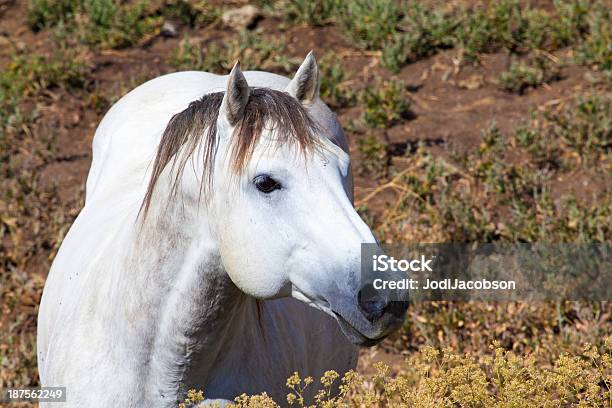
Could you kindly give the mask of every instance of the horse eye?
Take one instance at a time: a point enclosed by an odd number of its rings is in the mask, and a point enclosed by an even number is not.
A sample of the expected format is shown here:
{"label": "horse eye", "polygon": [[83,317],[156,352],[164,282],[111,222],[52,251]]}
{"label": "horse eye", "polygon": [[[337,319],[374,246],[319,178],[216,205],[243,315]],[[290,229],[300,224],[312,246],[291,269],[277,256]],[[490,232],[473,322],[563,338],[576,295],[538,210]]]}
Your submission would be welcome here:
{"label": "horse eye", "polygon": [[256,177],[253,181],[257,189],[263,193],[268,194],[276,190],[281,189],[282,185],[271,177],[267,175],[261,175]]}

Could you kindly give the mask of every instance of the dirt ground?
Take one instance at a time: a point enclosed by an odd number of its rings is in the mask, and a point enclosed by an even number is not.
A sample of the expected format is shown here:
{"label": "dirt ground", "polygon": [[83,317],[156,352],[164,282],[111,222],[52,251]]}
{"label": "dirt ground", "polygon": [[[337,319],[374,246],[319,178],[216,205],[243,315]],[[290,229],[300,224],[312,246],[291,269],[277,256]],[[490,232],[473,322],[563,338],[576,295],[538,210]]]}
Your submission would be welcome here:
{"label": "dirt ground", "polygon": [[[280,18],[263,13],[249,29],[270,38],[282,38],[286,45],[284,52],[290,67],[276,69],[279,73],[290,75],[310,49],[322,57],[332,51],[346,72],[343,86],[357,93],[369,86],[375,86],[379,77],[404,81],[406,98],[410,101],[410,114],[390,126],[362,131],[357,125],[363,110],[359,104],[334,109],[347,133],[354,161],[356,202],[360,204],[369,193],[388,179],[372,172],[361,171],[363,155],[359,153],[358,139],[372,135],[387,146],[389,164],[386,174],[395,174],[413,164],[413,154],[421,141],[426,150],[437,157],[450,157],[452,151],[468,152],[478,148],[483,132],[493,121],[502,133],[510,132],[527,121],[531,114],[563,107],[578,95],[606,91],[608,85],[596,80],[599,74],[586,66],[570,65],[561,67],[559,79],[518,94],[499,89],[497,81],[513,59],[507,51],[482,54],[478,64],[464,63],[455,49],[443,50],[402,67],[397,75],[380,66],[380,51],[364,51],[348,40],[334,24],[314,28],[303,24],[283,24]],[[91,161],[91,145],[96,127],[111,103],[139,83],[176,70],[169,62],[184,38],[222,42],[237,38],[238,32],[217,22],[199,28],[170,19],[177,32],[175,36],[153,35],[133,45],[118,49],[87,49],[81,54],[88,66],[84,87],[51,87],[23,101],[21,109],[37,113],[27,129],[33,135],[53,135],[53,146],[45,156],[30,155],[28,143],[18,147],[20,164],[37,175],[37,189],[54,192],[52,196],[39,195],[32,210],[56,214],[61,209],[59,236],[52,236],[28,250],[16,251],[25,254],[18,269],[24,273],[21,283],[35,287],[31,292],[19,292],[0,301],[1,305],[16,304],[13,308],[4,306],[0,319],[0,332],[9,332],[18,326],[20,331],[16,338],[30,336],[24,347],[32,347],[31,338],[36,329],[35,315],[41,288],[61,238],[82,206],[85,180]],[[50,55],[60,46],[49,30],[34,31],[27,25],[27,2],[0,0],[0,68],[8,67],[16,50],[27,49],[31,54]],[[552,195],[572,194],[578,197],[588,197],[594,192],[608,191],[612,187],[609,169],[576,169],[551,182]],[[410,349],[397,351],[395,339],[376,348],[363,351],[359,371],[368,372],[374,361],[385,361],[394,367]],[[398,200],[397,192],[390,190],[381,192],[367,201],[368,210],[375,219]],[[38,227],[23,232],[18,241],[4,234],[1,253],[15,251],[15,242],[25,245],[39,233]],[[574,53],[570,46],[551,52],[552,58],[563,58]],[[226,9],[241,6],[244,2],[211,2]],[[33,352],[23,349],[22,354],[29,357],[27,364],[31,369],[35,364]],[[609,331],[610,326],[609,312],[597,330]],[[6,374],[5,385],[21,380]],[[6,361],[0,370],[15,370]],[[3,222],[9,224],[13,216],[7,215]],[[38,379],[32,378],[27,385],[35,385]],[[5,348],[10,341],[0,339]]]}
{"label": "dirt ground", "polygon": [[[510,56],[503,52],[484,55],[479,66],[458,66],[456,51],[450,50],[405,66],[398,75],[391,75],[379,65],[378,52],[359,52],[332,27],[309,27],[297,26],[279,30],[277,21],[263,17],[255,27],[271,37],[283,36],[287,44],[287,57],[299,62],[310,50],[321,56],[332,50],[340,57],[349,74],[349,83],[357,92],[379,75],[403,80],[407,87],[414,117],[389,128],[378,131],[381,137],[391,143],[397,160],[392,163],[400,169],[406,158],[404,153],[421,140],[438,152],[448,144],[460,149],[469,149],[478,143],[481,131],[494,121],[502,131],[510,130],[522,123],[531,111],[557,105],[592,87],[584,77],[590,72],[586,67],[567,67],[563,69],[560,80],[519,95],[501,91],[494,81],[508,67]],[[166,61],[178,46],[181,38],[165,38],[159,35],[139,47],[95,52],[89,55],[92,69],[91,86],[82,92],[67,91],[60,89],[49,90],[36,104],[41,111],[36,126],[52,128],[59,135],[55,157],[41,169],[44,181],[57,183],[63,200],[71,200],[80,193],[91,161],[91,143],[96,127],[105,111],[94,111],[88,98],[91,88],[106,94],[130,90],[129,81],[135,84],[175,70]],[[3,42],[27,47],[32,52],[44,54],[53,48],[53,39],[45,32],[34,33],[25,26],[26,2],[17,2],[4,11],[2,17]],[[223,27],[196,32],[188,27],[179,27],[180,35],[214,39],[235,36],[236,32]],[[359,107],[336,110],[339,121],[346,128],[350,120],[358,117]],[[378,183],[364,175],[358,175],[355,179],[357,202],[362,191]],[[1,56],[6,62],[12,51],[10,46],[5,46]],[[349,133],[350,146],[355,150],[356,136]],[[580,180],[574,180],[572,185],[564,188],[580,187]]]}

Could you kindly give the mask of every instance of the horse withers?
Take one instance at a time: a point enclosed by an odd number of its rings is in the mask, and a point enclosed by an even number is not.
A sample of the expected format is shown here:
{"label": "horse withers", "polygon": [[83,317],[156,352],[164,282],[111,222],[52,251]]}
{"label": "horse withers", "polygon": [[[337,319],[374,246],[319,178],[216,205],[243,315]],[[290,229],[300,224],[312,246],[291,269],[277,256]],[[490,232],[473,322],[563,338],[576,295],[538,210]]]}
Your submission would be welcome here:
{"label": "horse withers", "polygon": [[174,407],[190,388],[202,389],[211,401],[230,401],[240,393],[266,393],[283,402],[286,378],[296,370],[305,376],[320,376],[326,370],[346,371],[356,367],[358,345],[373,345],[401,325],[407,306],[407,294],[395,301],[385,295],[366,300],[360,297],[360,244],[377,242],[353,207],[350,162],[346,139],[333,113],[319,98],[319,73],[313,53],[309,54],[292,80],[270,73],[253,71],[242,73],[237,63],[227,77],[203,72],[180,72],[159,77],[133,89],[111,108],[97,128],[93,143],[93,160],[87,180],[85,205],[60,247],[44,288],[38,322],[38,363],[42,386],[67,386],[67,407]]}

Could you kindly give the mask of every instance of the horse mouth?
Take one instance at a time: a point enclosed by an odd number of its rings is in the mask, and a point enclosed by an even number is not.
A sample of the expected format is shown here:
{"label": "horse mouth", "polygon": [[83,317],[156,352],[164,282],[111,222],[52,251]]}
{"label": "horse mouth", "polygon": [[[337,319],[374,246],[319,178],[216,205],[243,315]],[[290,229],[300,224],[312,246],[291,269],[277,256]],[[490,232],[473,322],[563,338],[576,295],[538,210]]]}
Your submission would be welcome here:
{"label": "horse mouth", "polygon": [[375,338],[371,338],[367,336],[358,330],[351,324],[340,314],[337,312],[332,310],[335,318],[339,325],[341,330],[347,339],[356,345],[362,346],[369,347],[373,346],[381,342],[387,335],[383,335]]}
{"label": "horse mouth", "polygon": [[[360,331],[359,326],[352,323],[340,313],[336,311],[331,303],[321,298],[314,300],[303,293],[294,283],[292,286],[292,297],[305,303],[335,318],[344,336],[352,343],[356,345],[368,347],[373,346],[379,343],[383,340],[403,322],[403,317],[391,323],[388,316],[370,328],[363,325]],[[365,334],[364,331],[371,331],[367,329],[372,329],[370,335]],[[341,302],[335,306],[339,306],[342,311]],[[364,321],[365,325],[369,325],[369,322]]]}

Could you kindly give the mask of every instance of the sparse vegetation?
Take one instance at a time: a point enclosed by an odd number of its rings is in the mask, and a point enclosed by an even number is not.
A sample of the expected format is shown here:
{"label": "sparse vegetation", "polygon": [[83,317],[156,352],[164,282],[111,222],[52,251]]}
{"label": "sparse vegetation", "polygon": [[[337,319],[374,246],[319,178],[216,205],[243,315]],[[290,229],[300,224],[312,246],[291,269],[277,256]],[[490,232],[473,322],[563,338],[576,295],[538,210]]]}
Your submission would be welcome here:
{"label": "sparse vegetation", "polygon": [[589,34],[579,46],[577,52],[577,61],[580,63],[594,66],[601,70],[612,72],[612,14],[611,9],[603,4],[597,4],[593,6],[592,12],[588,16],[589,30]]}
{"label": "sparse vegetation", "polygon": [[29,3],[29,21],[32,28],[39,29],[56,26],[60,35],[65,36],[76,36],[84,43],[105,48],[122,48],[138,42],[153,34],[159,29],[162,21],[159,17],[147,14],[144,2],[123,5],[113,0],[88,0],[83,2],[64,0],[57,2],[45,0],[34,0]]}
{"label": "sparse vegetation", "polygon": [[56,134],[52,132],[44,133],[33,133],[33,123],[37,120],[38,112],[22,106],[24,99],[33,97],[58,87],[72,89],[84,86],[89,72],[87,63],[78,57],[74,52],[63,51],[50,57],[26,53],[15,54],[0,75],[0,192],[0,248],[0,309],[4,316],[10,316],[13,320],[0,341],[0,387],[13,386],[33,386],[37,385],[35,339],[32,334],[13,329],[30,323],[35,313],[44,281],[40,275],[29,273],[31,263],[42,253],[52,254],[56,251],[66,230],[66,226],[75,214],[61,204],[54,185],[42,185],[39,173],[35,170],[50,161],[56,150]]}
{"label": "sparse vegetation", "polygon": [[[425,3],[413,1],[258,0],[265,17],[256,27],[234,29],[222,25],[222,12],[239,4],[190,0],[134,1],[92,0],[29,0],[24,8],[18,1],[0,6],[0,24],[8,26],[0,40],[0,200],[0,386],[38,386],[35,347],[36,314],[46,271],[69,225],[80,210],[94,127],[112,102],[143,81],[173,70],[194,69],[226,74],[237,58],[245,69],[260,69],[290,75],[309,48],[315,47],[321,73],[321,96],[335,111],[348,134],[355,169],[356,201],[362,216],[384,243],[447,242],[610,242],[612,235],[611,167],[612,97],[611,7],[603,0],[575,0]],[[363,406],[475,407],[496,406],[610,406],[610,359],[611,307],[609,302],[558,302],[537,303],[421,302],[411,306],[404,328],[383,343],[377,353],[362,352],[360,374],[327,373],[322,381],[292,376],[288,382],[290,401],[277,401],[278,405]],[[237,406],[275,406],[266,395],[238,396]],[[306,386],[324,390],[318,401],[301,401],[300,392]],[[372,363],[386,352],[392,361],[408,360],[388,368]],[[481,79],[479,87],[455,86],[471,74]],[[159,36],[163,21],[173,23],[176,34]],[[330,385],[342,383],[340,396],[328,394]],[[189,394],[186,406],[204,397],[195,391]],[[60,183],[72,175],[79,179],[67,188]]]}
{"label": "sparse vegetation", "polygon": [[356,0],[347,2],[339,2],[339,6],[336,12],[339,22],[345,33],[349,38],[366,49],[371,50],[379,50],[383,48],[389,39],[397,30],[398,25],[403,12],[402,3],[394,0]]}
{"label": "sparse vegetation", "polygon": [[278,52],[285,48],[281,39],[266,38],[257,33],[242,31],[228,43],[220,44],[213,42],[203,42],[187,38],[181,41],[173,56],[169,60],[170,65],[179,70],[199,70],[222,74],[227,73],[235,62],[240,59],[242,70],[261,69],[281,73],[286,73],[296,66],[297,61],[288,59]]}
{"label": "sparse vegetation", "polygon": [[[421,146],[413,156],[411,167],[395,175],[390,182],[384,185],[399,192],[399,198],[395,206],[389,209],[379,230],[379,236],[395,241],[418,242],[427,238],[445,242],[488,242],[501,239],[513,242],[605,242],[612,232],[612,203],[606,194],[580,201],[569,195],[555,201],[551,197],[551,181],[554,175],[588,164],[594,170],[610,166],[610,103],[608,97],[593,96],[585,99],[579,99],[560,112],[547,112],[533,120],[528,126],[519,128],[509,136],[502,134],[494,124],[483,132],[479,148],[473,153],[455,154],[455,164],[440,157],[434,157]],[[405,225],[410,225],[410,230],[405,230]],[[523,154],[517,149],[525,149]]]}
{"label": "sparse vegetation", "polygon": [[602,163],[604,168],[610,164],[610,150],[612,146],[612,96],[608,94],[601,96],[595,95],[577,99],[577,103],[559,113],[551,112],[546,114],[546,119],[551,126],[547,138],[550,144],[557,144],[566,147],[578,160],[580,164],[592,166],[595,170]]}
{"label": "sparse vegetation", "polygon": [[144,1],[125,3],[114,0],[88,0],[84,1],[64,0],[53,1],[49,0],[30,0],[28,4],[28,20],[30,27],[36,30],[47,28],[55,28],[58,35],[66,37],[76,37],[82,42],[91,46],[105,48],[122,48],[145,41],[158,33],[165,17],[173,18],[183,23],[191,26],[202,25],[216,20],[219,16],[219,11],[203,4],[180,0],[171,0],[158,3],[155,7]]}
{"label": "sparse vegetation", "polygon": [[351,106],[356,103],[357,96],[351,85],[347,84],[347,76],[344,68],[342,64],[332,53],[328,53],[318,63],[321,71],[320,80],[320,94],[323,100],[329,105],[334,108],[341,108]]}
{"label": "sparse vegetation", "polygon": [[382,128],[390,126],[407,116],[410,112],[410,103],[406,96],[404,83],[400,81],[390,80],[385,80],[378,78],[373,85],[364,89],[360,96],[360,101],[363,106],[363,120],[368,126],[376,128]]}
{"label": "sparse vegetation", "polygon": [[381,143],[376,137],[371,134],[361,138],[357,142],[358,150],[362,159],[358,171],[370,173],[383,178],[387,176],[390,158],[387,146],[385,143]]}
{"label": "sparse vegetation", "polygon": [[512,62],[508,70],[502,73],[499,80],[500,87],[510,92],[521,94],[528,88],[532,88],[560,79],[560,71],[559,67],[549,60],[542,57],[538,57],[533,59],[530,63],[520,62]]}
{"label": "sparse vegetation", "polygon": [[28,22],[31,28],[35,30],[39,30],[55,26],[61,23],[64,23],[74,18],[79,2],[75,0],[30,0],[28,3]]}
{"label": "sparse vegetation", "polygon": [[6,101],[16,101],[25,96],[29,96],[48,88],[56,86],[67,86],[80,87],[84,85],[88,69],[87,62],[76,53],[63,50],[48,58],[41,55],[31,54],[26,52],[14,54],[7,68],[0,77],[0,99]]}
{"label": "sparse vegetation", "polygon": [[161,14],[163,17],[175,20],[190,27],[198,27],[213,23],[219,19],[223,10],[209,2],[194,0],[165,0],[156,11],[156,14]]}
{"label": "sparse vegetation", "polygon": [[454,40],[453,35],[459,22],[454,18],[439,11],[426,8],[417,2],[412,2],[406,6],[406,13],[399,25],[401,29],[393,35],[382,51],[381,63],[393,72],[398,72],[400,68],[408,62],[412,62],[435,53],[439,50],[454,46]]}
{"label": "sparse vegetation", "polygon": [[323,25],[328,22],[332,21],[338,8],[341,3],[339,0],[295,0],[288,3],[288,14],[291,19],[298,23],[304,23],[316,26]]}
{"label": "sparse vegetation", "polygon": [[492,52],[503,48],[515,53],[523,53],[534,50],[543,49],[551,51],[567,45],[580,42],[587,32],[586,20],[589,10],[587,3],[581,0],[561,1],[555,2],[555,9],[552,13],[522,5],[517,0],[504,0],[484,7],[473,10],[465,23],[457,27],[458,43],[462,48],[467,58],[475,59],[480,52]]}
{"label": "sparse vegetation", "polygon": [[521,5],[517,0],[506,0],[473,7],[443,11],[411,1],[340,2],[330,1],[295,3],[293,15],[300,21],[315,25],[334,20],[342,26],[346,36],[368,50],[380,50],[382,64],[393,72],[397,72],[404,65],[449,47],[455,47],[461,50],[463,57],[469,60],[476,60],[479,54],[495,52],[503,48],[518,55],[537,50],[553,51],[572,44],[579,44],[577,62],[597,65],[600,69],[609,70],[612,63],[610,47],[610,8],[600,2],[591,3],[583,0],[562,0],[554,2],[554,11]]}
{"label": "sparse vegetation", "polygon": [[205,45],[198,41],[188,38],[184,38],[180,43],[169,60],[169,64],[177,70],[197,70],[215,73],[223,73],[227,72],[227,60],[225,59],[226,53],[217,43],[211,42]]}
{"label": "sparse vegetation", "polygon": [[[451,347],[440,350],[429,346],[421,348],[418,353],[406,359],[404,373],[393,377],[389,366],[383,363],[375,363],[376,373],[370,376],[363,376],[351,371],[342,376],[333,371],[328,371],[317,382],[311,377],[301,378],[297,372],[287,379],[288,393],[286,403],[290,406],[324,408],[355,406],[382,407],[387,406],[418,407],[486,407],[499,406],[518,407],[535,406],[542,407],[575,406],[593,407],[609,405],[611,380],[607,373],[612,369],[612,338],[607,337],[601,347],[586,343],[578,355],[561,354],[551,367],[541,367],[537,353],[523,357],[505,349],[497,343],[492,344],[493,355],[483,358],[468,354],[458,354]],[[276,407],[285,405],[285,401],[274,401],[264,393],[256,396],[241,395],[235,399],[235,407]],[[203,394],[192,389],[187,402],[202,401]],[[305,390],[313,387],[318,390],[313,401],[308,401],[304,396]],[[339,387],[339,393],[334,392],[334,387]]]}

